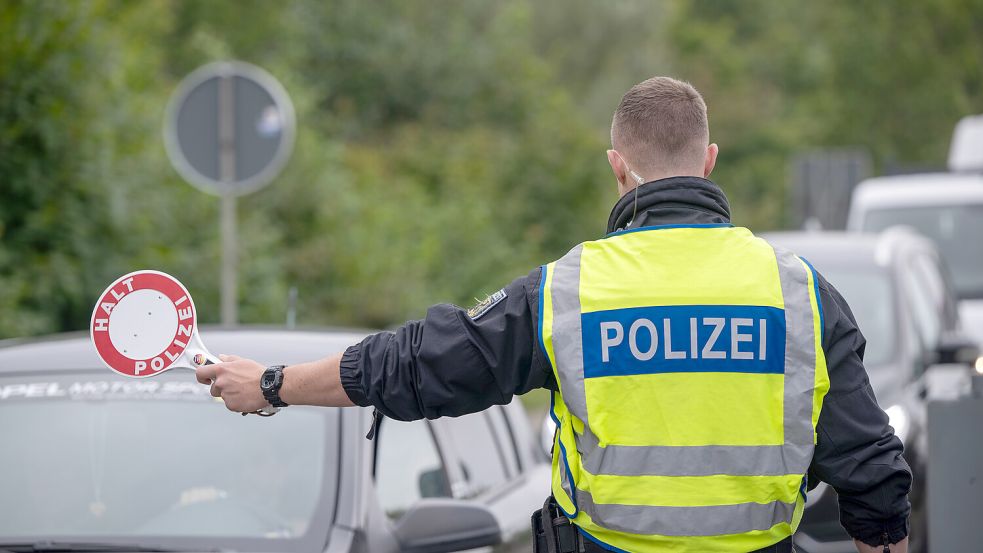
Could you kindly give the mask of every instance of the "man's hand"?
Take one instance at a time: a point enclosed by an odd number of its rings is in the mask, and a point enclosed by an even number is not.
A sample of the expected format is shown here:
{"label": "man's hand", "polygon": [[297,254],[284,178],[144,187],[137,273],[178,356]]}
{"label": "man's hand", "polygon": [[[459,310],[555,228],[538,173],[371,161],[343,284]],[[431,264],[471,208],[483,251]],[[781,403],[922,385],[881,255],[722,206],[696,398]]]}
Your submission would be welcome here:
{"label": "man's hand", "polygon": [[[220,355],[221,363],[202,366],[195,373],[200,384],[211,385],[211,396],[222,398],[229,410],[239,412],[253,412],[268,406],[260,388],[260,379],[266,368],[255,361],[232,355]],[[284,368],[284,380],[279,394],[283,401],[291,405],[308,405],[342,407],[354,405],[344,390],[340,380],[340,367],[341,353],[318,361],[291,366]]]}
{"label": "man's hand", "polygon": [[197,368],[196,377],[199,383],[211,385],[210,394],[215,397],[221,397],[229,410],[237,412],[253,412],[269,405],[264,397],[260,388],[260,379],[266,368],[255,361],[232,355],[220,355],[221,363],[207,365]]}

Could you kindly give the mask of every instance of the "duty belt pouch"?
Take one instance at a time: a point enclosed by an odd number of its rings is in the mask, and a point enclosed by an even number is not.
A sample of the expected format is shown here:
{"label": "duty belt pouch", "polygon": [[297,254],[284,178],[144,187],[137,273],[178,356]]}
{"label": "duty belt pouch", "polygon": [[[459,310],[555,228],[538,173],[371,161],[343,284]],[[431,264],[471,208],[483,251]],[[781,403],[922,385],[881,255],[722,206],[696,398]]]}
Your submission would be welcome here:
{"label": "duty belt pouch", "polygon": [[539,509],[534,511],[531,517],[531,522],[534,546],[533,551],[535,553],[548,553],[546,537],[546,530],[543,524],[543,509]]}
{"label": "duty belt pouch", "polygon": [[583,541],[576,528],[570,521],[559,509],[552,495],[545,503],[542,509],[534,512],[531,518],[532,527],[534,538],[534,553],[583,553],[584,549]]}

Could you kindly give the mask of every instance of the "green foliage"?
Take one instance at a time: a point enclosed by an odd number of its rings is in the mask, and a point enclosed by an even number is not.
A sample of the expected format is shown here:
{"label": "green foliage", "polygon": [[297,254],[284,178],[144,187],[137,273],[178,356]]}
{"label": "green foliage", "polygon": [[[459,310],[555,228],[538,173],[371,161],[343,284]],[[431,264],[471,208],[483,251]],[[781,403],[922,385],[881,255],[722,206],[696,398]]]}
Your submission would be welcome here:
{"label": "green foliage", "polygon": [[687,0],[674,4],[669,43],[675,73],[697,84],[710,106],[711,135],[722,147],[715,178],[723,185],[735,207],[735,218],[755,228],[779,227],[783,222],[783,185],[787,180],[787,159],[798,150],[823,147],[858,146],[869,150],[877,168],[901,165],[943,168],[952,130],[959,117],[983,111],[983,0],[900,0],[889,2],[802,2]]}
{"label": "green foliage", "polygon": [[95,296],[117,275],[140,268],[156,268],[178,275],[194,293],[203,323],[218,321],[219,201],[183,183],[165,159],[160,130],[165,102],[181,78],[200,64],[231,57],[258,64],[280,79],[296,104],[299,126],[296,148],[285,172],[268,188],[239,200],[241,320],[246,323],[281,323],[290,286],[299,289],[298,322],[383,328],[423,314],[428,305],[442,300],[465,305],[566,251],[572,244],[601,234],[616,193],[604,156],[610,117],[624,89],[653,74],[676,74],[700,87],[710,104],[712,134],[722,151],[715,176],[731,197],[737,221],[758,228],[782,225],[787,158],[801,148],[864,145],[883,163],[942,164],[953,122],[962,114],[983,111],[980,0],[803,3],[759,0],[601,3],[588,0],[510,0],[499,2],[312,0],[278,3],[255,0],[60,1],[7,0],[0,10],[0,338],[85,328]]}

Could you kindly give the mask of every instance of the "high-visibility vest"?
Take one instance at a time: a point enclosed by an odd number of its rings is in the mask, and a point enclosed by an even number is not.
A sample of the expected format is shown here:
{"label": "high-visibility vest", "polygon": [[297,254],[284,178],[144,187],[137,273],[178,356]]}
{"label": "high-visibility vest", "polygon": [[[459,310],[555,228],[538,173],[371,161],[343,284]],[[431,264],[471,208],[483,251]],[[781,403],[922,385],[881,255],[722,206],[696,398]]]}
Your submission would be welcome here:
{"label": "high-visibility vest", "polygon": [[822,346],[822,316],[816,274],[805,261],[754,236],[749,230],[725,224],[646,227],[619,232],[600,240],[580,244],[556,262],[542,267],[539,327],[541,345],[551,364],[559,387],[550,409],[557,426],[552,467],[552,490],[560,507],[586,537],[612,550],[640,553],[671,551],[752,551],[778,542],[795,533],[805,504],[805,477],[813,455],[818,417],[829,383]]}

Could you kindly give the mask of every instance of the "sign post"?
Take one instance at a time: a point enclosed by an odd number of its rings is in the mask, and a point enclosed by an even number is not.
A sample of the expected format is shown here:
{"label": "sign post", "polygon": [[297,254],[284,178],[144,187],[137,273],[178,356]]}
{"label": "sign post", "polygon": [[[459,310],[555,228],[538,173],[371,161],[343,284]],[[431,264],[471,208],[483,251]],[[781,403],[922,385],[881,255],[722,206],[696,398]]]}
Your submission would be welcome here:
{"label": "sign post", "polygon": [[275,78],[260,68],[243,62],[227,61],[208,64],[194,71],[182,80],[168,104],[164,127],[165,146],[172,165],[186,181],[205,192],[220,196],[222,257],[221,280],[221,320],[223,325],[229,326],[237,324],[237,265],[236,198],[255,191],[268,184],[280,173],[290,156],[295,135],[295,119],[293,107],[285,90]]}

